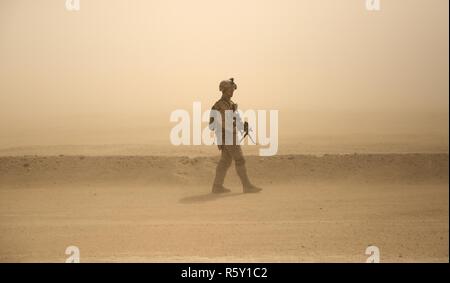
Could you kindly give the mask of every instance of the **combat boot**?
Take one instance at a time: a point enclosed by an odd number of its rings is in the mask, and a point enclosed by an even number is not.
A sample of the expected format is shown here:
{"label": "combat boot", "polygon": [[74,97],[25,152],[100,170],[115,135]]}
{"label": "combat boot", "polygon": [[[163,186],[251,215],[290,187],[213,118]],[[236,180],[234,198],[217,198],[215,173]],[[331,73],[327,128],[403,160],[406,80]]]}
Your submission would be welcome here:
{"label": "combat boot", "polygon": [[250,183],[249,183],[243,186],[243,192],[246,193],[256,193],[261,191],[263,189],[261,188],[260,188]]}
{"label": "combat boot", "polygon": [[251,183],[248,177],[246,168],[243,162],[236,166],[236,170],[238,175],[239,176],[243,186],[243,192],[246,193],[256,193],[261,191],[262,189],[256,186]]}
{"label": "combat boot", "polygon": [[212,189],[212,193],[220,194],[221,193],[226,193],[231,192],[231,190],[226,188],[222,185],[213,185]]}

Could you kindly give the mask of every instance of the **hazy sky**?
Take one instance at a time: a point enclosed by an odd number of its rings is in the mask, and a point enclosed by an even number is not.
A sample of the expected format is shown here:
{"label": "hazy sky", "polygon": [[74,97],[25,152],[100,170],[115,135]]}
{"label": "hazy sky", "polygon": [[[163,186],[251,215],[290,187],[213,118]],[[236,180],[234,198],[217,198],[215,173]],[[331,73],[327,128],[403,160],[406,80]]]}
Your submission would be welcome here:
{"label": "hazy sky", "polygon": [[112,143],[144,143],[159,138],[168,141],[170,111],[179,108],[191,109],[193,101],[200,101],[208,108],[219,98],[218,85],[220,80],[235,77],[238,87],[235,99],[241,108],[280,109],[280,123],[294,126],[294,132],[321,134],[347,132],[364,133],[368,132],[407,133],[448,132],[449,73],[448,0],[381,0],[381,11],[371,13],[365,9],[365,0],[248,0],[242,1],[190,0],[132,0],[81,0],[81,9],[77,12],[65,11],[65,0],[0,0],[0,147],[42,144]]}

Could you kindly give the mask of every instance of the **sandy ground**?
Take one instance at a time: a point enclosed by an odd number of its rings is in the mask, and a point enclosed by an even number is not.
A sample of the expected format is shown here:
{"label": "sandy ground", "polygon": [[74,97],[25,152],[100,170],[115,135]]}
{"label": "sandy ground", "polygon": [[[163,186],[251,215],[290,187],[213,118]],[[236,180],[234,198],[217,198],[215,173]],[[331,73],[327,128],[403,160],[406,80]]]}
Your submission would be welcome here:
{"label": "sandy ground", "polygon": [[26,156],[0,157],[0,262],[64,262],[67,256],[64,252],[68,245],[79,246],[82,262],[212,262],[216,261],[259,262],[364,262],[367,257],[364,253],[367,245],[375,245],[380,248],[381,262],[449,262],[449,211],[448,154],[439,154],[363,154],[315,156],[311,155],[288,155],[264,158],[253,155],[247,158],[249,172],[255,183],[264,187],[264,192],[257,194],[243,194],[233,167],[225,183],[234,191],[228,195],[216,196],[208,193],[218,157],[107,156]]}

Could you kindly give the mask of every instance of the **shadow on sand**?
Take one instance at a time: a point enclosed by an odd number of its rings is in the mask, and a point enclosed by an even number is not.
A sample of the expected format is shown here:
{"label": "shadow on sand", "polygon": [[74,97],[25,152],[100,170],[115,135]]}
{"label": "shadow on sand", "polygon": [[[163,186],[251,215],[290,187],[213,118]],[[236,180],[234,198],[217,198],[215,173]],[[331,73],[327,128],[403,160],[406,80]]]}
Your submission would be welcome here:
{"label": "shadow on sand", "polygon": [[244,194],[242,193],[227,193],[221,194],[208,193],[204,194],[185,197],[179,200],[180,203],[184,203],[185,204],[202,202],[213,201],[219,199],[230,197],[240,196]]}

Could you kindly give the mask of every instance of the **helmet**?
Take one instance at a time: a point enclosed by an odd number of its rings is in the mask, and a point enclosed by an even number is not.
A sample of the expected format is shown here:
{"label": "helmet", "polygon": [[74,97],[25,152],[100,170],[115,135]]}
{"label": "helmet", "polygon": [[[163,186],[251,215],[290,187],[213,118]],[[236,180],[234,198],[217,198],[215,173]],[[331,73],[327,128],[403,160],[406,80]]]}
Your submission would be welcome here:
{"label": "helmet", "polygon": [[237,89],[237,86],[235,82],[234,84],[234,78],[230,78],[229,80],[224,80],[220,82],[219,89],[221,91],[223,91],[231,87],[234,87],[232,88]]}

